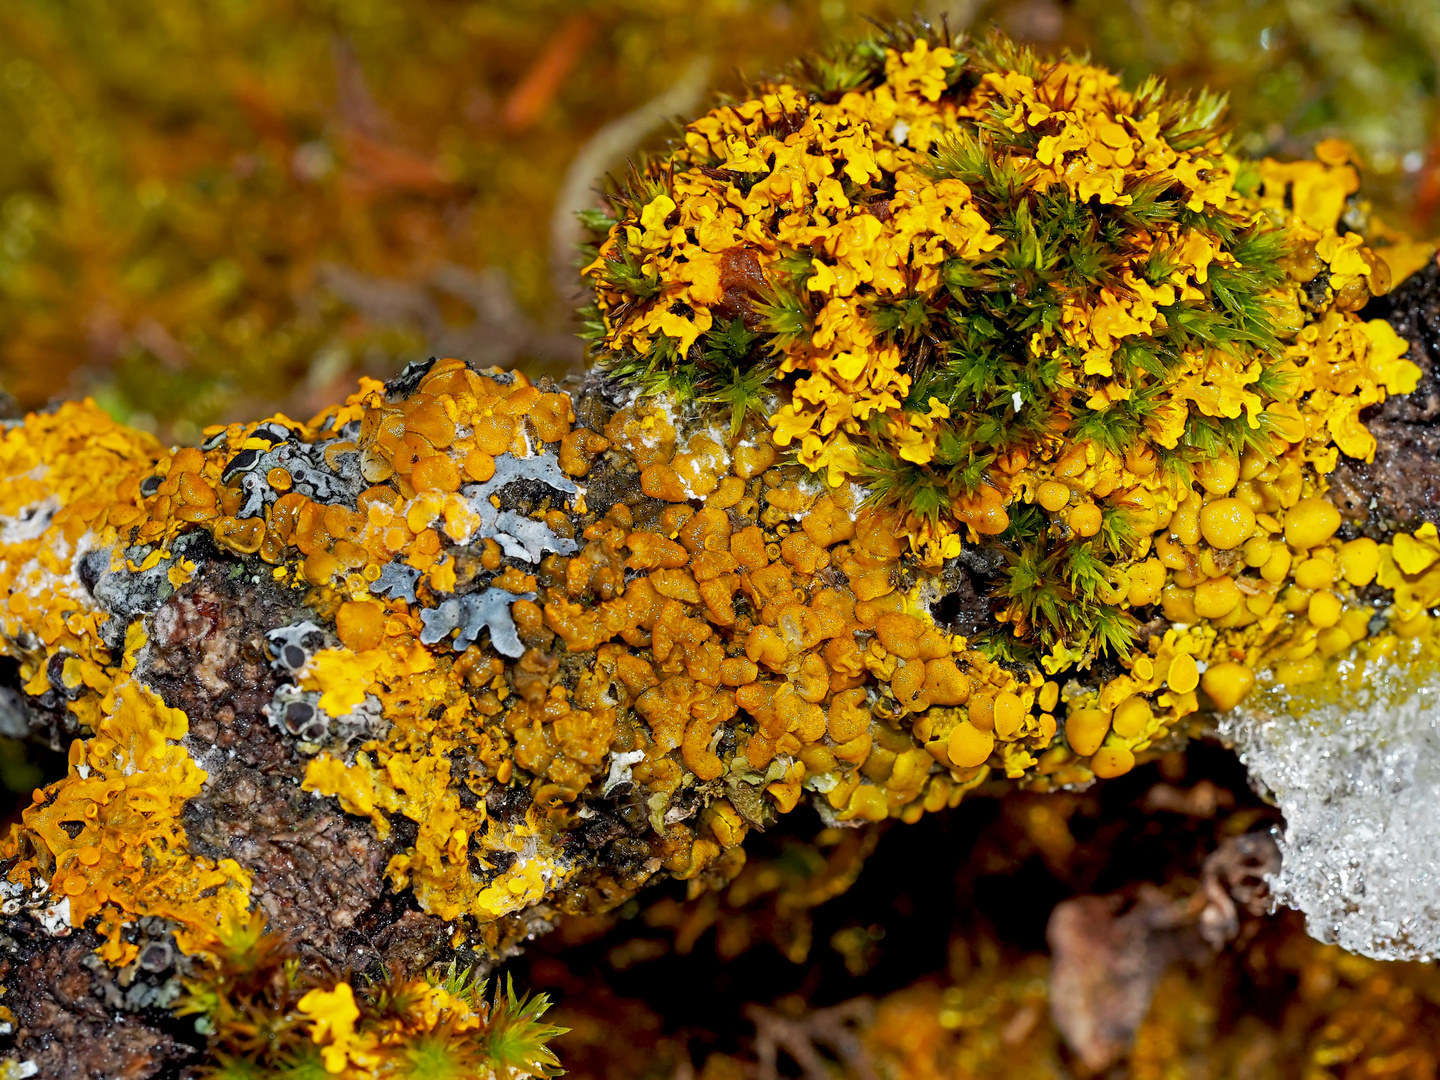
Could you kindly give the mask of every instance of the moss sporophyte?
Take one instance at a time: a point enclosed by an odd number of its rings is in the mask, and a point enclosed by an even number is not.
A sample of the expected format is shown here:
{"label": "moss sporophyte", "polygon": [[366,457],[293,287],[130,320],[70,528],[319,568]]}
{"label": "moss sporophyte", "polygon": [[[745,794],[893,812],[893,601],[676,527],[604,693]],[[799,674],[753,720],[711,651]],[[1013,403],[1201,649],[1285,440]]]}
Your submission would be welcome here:
{"label": "moss sporophyte", "polygon": [[[225,983],[260,939],[244,923],[253,881],[237,863],[190,854],[180,812],[208,775],[186,748],[188,718],[146,685],[146,619],[207,560],[224,560],[289,595],[299,616],[266,629],[267,661],[281,676],[269,719],[307,760],[305,787],[400,840],[386,875],[453,927],[453,944],[491,957],[522,936],[525,911],[606,912],[664,875],[713,889],[740,871],[745,835],[808,799],[830,823],[920,818],[993,778],[1044,790],[1122,774],[1204,708],[1231,708],[1260,680],[1292,685],[1322,678],[1328,658],[1427,637],[1440,557],[1434,527],[1386,543],[1343,536],[1325,484],[1339,457],[1374,453],[1361,410],[1415,386],[1419,374],[1390,325],[1355,312],[1413,266],[1408,244],[1375,247],[1341,218],[1359,183],[1342,145],[1322,143],[1313,162],[1241,161],[1226,150],[1221,100],[1180,98],[1073,60],[1045,61],[1004,41],[955,43],[909,31],[854,46],[711,110],[587,221],[602,233],[584,272],[596,292],[590,331],[602,379],[576,395],[448,358],[360,390],[306,424],[284,417],[208,430],[202,447],[166,449],[83,402],[25,418],[0,439],[4,643],[32,696],[55,693],[79,730],[65,778],[40,791],[4,844],[8,891],[78,926],[92,919],[111,965],[134,959],[129,927],[146,915],[172,921],[180,948],[216,961],[205,1014],[223,1037],[230,997],[261,994]],[[430,983],[300,985],[277,1008],[326,1072],[365,1077],[442,1031],[453,1053],[486,1054],[497,1008],[539,1025],[534,1008]],[[620,807],[624,844],[581,843],[587,821]],[[1361,588],[1391,588],[1396,605],[1383,632]],[[965,583],[975,617],[962,626],[945,606]]]}

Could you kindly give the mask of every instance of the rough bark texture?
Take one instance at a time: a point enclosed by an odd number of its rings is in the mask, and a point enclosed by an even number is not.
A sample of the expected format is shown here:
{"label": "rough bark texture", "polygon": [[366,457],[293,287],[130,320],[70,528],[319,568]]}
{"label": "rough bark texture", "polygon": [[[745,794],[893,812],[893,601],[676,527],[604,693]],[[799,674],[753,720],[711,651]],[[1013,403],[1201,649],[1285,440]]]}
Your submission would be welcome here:
{"label": "rough bark texture", "polygon": [[[395,837],[382,844],[369,822],[342,814],[332,802],[301,791],[305,762],[270,724],[262,710],[272,699],[277,683],[264,649],[264,628],[304,616],[269,580],[229,573],[239,565],[215,553],[200,574],[161,606],[150,621],[150,648],[141,675],[168,703],[181,708],[192,718],[187,748],[210,774],[204,797],[188,803],[183,821],[192,850],[212,858],[233,858],[254,876],[253,900],[275,931],[289,935],[304,957],[337,967],[371,968],[383,960],[394,970],[426,966],[445,941],[444,926],[382,887],[383,870],[396,845]],[[392,925],[404,917],[405,929],[397,934]]]}
{"label": "rough bark texture", "polygon": [[1363,312],[1366,318],[1385,318],[1411,347],[1406,357],[1422,368],[1422,378],[1413,394],[1395,397],[1370,410],[1364,419],[1378,446],[1372,463],[1344,457],[1331,477],[1331,497],[1349,519],[1375,537],[1402,529],[1411,530],[1426,522],[1440,522],[1440,350],[1440,268],[1432,262],[1389,295],[1371,302]]}
{"label": "rough bark texture", "polygon": [[[80,932],[69,938],[48,939],[28,918],[7,919],[0,942],[8,953],[0,963],[0,977],[10,989],[4,1000],[15,1016],[14,1043],[24,1060],[32,1061],[38,1070],[33,1075],[48,1078],[121,1078],[125,1080],[178,1075],[183,1064],[196,1060],[204,1041],[185,1022],[172,1019],[164,1007],[153,1003],[157,993],[163,996],[168,982],[176,989],[173,945],[165,956],[165,966],[158,971],[145,970],[114,972],[99,963],[93,952],[100,942],[94,933]],[[133,987],[151,991],[147,994],[126,994]]]}

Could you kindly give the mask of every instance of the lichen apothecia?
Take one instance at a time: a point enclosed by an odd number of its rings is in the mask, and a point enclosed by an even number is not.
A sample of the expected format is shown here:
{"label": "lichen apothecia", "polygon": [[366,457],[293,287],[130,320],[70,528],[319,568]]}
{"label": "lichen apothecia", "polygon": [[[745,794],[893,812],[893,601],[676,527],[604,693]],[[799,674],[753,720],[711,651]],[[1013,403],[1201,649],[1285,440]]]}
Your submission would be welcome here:
{"label": "lichen apothecia", "polygon": [[[967,550],[992,550],[1004,562],[992,579],[999,630],[977,636],[955,655],[961,667],[978,657],[1003,661],[1037,685],[1088,669],[1098,655],[1117,658],[1126,674],[1066,683],[1068,746],[1096,776],[1127,772],[1135,757],[1197,708],[1200,687],[1227,708],[1241,700],[1257,673],[1271,670],[1283,682],[1317,678],[1322,663],[1368,635],[1372,606],[1355,595],[1374,579],[1382,548],[1373,540],[1342,530],[1324,481],[1342,454],[1369,460],[1375,445],[1359,416],[1366,407],[1414,389],[1419,372],[1386,322],[1355,313],[1413,265],[1406,244],[1373,248],[1353,225],[1358,178],[1343,143],[1321,143],[1312,162],[1243,161],[1229,154],[1221,130],[1223,101],[1175,97],[1153,80],[1126,91],[1113,74],[1070,60],[1041,60],[1003,40],[955,44],[903,31],[798,69],[686,126],[682,145],[637,173],[612,197],[613,217],[591,222],[604,231],[585,272],[597,287],[591,329],[601,364],[650,395],[765,415],[775,444],[856,505],[890,509],[903,539],[902,562],[936,574]],[[1001,751],[1012,728],[988,695],[955,735],[954,750],[965,764]],[[653,465],[651,490],[667,498],[669,474]],[[1170,625],[1161,632],[1134,613],[1158,614]],[[1055,711],[1053,681],[1038,711]]]}
{"label": "lichen apothecia", "polygon": [[[1345,224],[1358,179],[1341,144],[1322,143],[1313,162],[1242,162],[1226,150],[1219,100],[1177,98],[1155,81],[1127,91],[1112,74],[1073,60],[1043,61],[999,38],[977,46],[901,30],[796,70],[698,118],[587,222],[602,232],[588,265],[599,373],[577,392],[445,358],[360,390],[305,424],[285,417],[208,429],[203,446],[167,449],[82,402],[24,418],[0,439],[0,617],[27,694],[59,701],[79,731],[66,777],[40,791],[4,844],[8,889],[98,925],[111,964],[130,960],[125,925],[147,915],[172,920],[183,950],[216,953],[248,907],[249,878],[239,866],[190,854],[179,812],[207,775],[183,746],[188,718],[145,685],[146,617],[211,558],[289,591],[307,616],[265,629],[269,661],[283,677],[269,719],[307,759],[305,788],[390,833],[408,821],[387,876],[476,951],[497,948],[505,921],[543,902],[559,913],[613,910],[658,875],[711,887],[737,874],[746,834],[809,800],[829,824],[918,819],[995,777],[1043,790],[1120,775],[1203,707],[1233,707],[1261,678],[1299,685],[1373,633],[1372,582],[1395,591],[1395,612],[1372,648],[1427,632],[1440,550],[1433,527],[1385,543],[1354,533],[1325,495],[1338,455],[1373,455],[1362,409],[1415,387],[1419,372],[1390,325],[1356,312],[1407,266],[1404,252]],[[331,1057],[356,1073],[347,985],[299,1002]]]}

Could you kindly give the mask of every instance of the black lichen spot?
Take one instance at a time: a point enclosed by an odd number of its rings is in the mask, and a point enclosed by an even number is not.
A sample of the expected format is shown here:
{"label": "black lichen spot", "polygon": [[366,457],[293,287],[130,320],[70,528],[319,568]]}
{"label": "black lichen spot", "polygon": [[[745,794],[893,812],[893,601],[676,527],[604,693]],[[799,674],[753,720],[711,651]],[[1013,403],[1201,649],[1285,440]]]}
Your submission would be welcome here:
{"label": "black lichen spot", "polygon": [[250,438],[260,439],[268,443],[272,448],[281,443],[289,441],[293,436],[292,430],[284,425],[274,421],[270,421],[260,425],[255,431],[251,433]]}
{"label": "black lichen spot", "polygon": [[413,394],[421,381],[437,361],[434,356],[424,361],[415,361],[408,363],[401,373],[385,384],[385,394],[388,401],[394,401],[409,397]]}
{"label": "black lichen spot", "polygon": [[318,715],[315,708],[307,702],[299,701],[288,704],[285,709],[284,722],[286,729],[292,734],[303,737],[314,738],[324,734],[326,723]]}
{"label": "black lichen spot", "polygon": [[173,951],[168,942],[161,941],[148,944],[141,953],[138,959],[139,965],[144,970],[155,973],[164,971],[171,967],[174,959]]}
{"label": "black lichen spot", "polygon": [[108,570],[110,562],[110,552],[106,550],[93,550],[86,553],[78,562],[77,573],[86,590],[93,596],[96,588],[102,575]]}
{"label": "black lichen spot", "polygon": [[261,456],[260,451],[256,449],[250,449],[239,451],[226,465],[221,476],[222,483],[229,483],[234,477],[243,472],[247,472],[255,467]]}

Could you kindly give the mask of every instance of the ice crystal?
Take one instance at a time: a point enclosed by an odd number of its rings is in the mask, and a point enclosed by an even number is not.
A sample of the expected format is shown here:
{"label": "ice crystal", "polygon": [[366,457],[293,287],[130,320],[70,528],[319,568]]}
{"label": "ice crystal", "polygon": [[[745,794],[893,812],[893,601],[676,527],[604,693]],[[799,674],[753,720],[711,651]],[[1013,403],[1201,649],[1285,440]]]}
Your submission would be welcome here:
{"label": "ice crystal", "polygon": [[1270,792],[1285,816],[1281,870],[1271,884],[1277,901],[1304,912],[1312,936],[1379,960],[1429,958],[1440,954],[1440,818],[1434,811],[1440,799],[1440,672],[1418,681],[1405,676],[1403,668],[1389,668],[1366,677],[1366,687],[1320,700],[1299,696],[1237,710],[1221,724],[1222,736],[1234,742],[1254,781]]}

